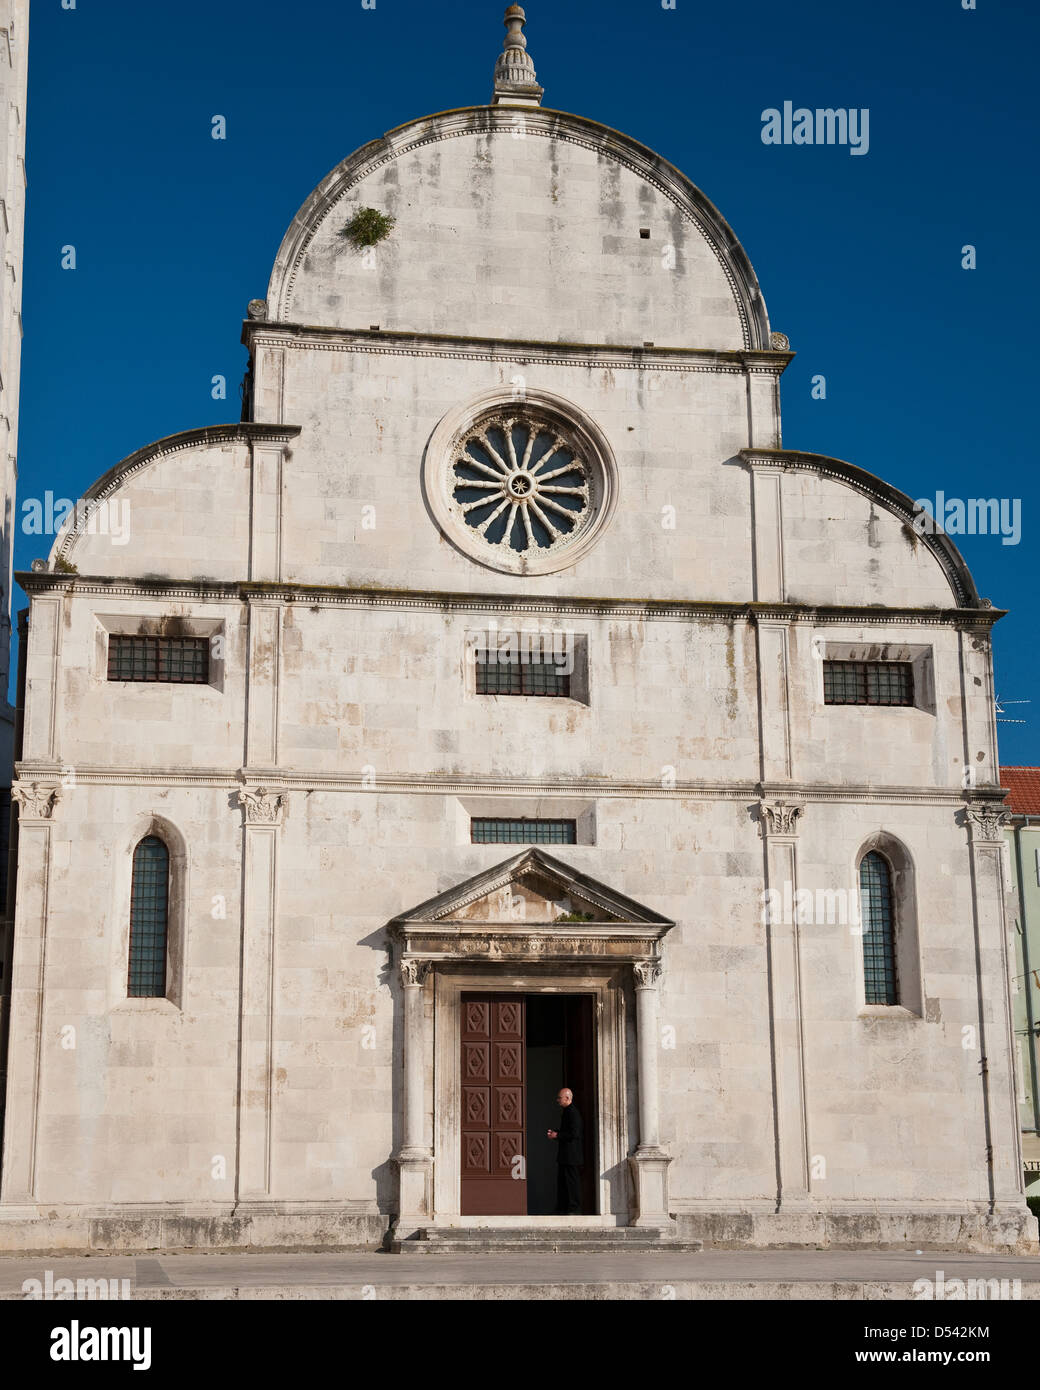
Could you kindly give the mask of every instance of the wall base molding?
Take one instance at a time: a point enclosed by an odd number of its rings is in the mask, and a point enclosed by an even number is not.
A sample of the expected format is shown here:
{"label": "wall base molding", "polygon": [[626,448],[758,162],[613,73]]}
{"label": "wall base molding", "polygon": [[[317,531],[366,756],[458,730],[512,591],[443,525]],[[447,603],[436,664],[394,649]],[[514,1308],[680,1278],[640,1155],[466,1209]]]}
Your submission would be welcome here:
{"label": "wall base molding", "polygon": [[336,1204],[275,1202],[196,1206],[176,1205],[70,1207],[66,1206],[0,1207],[0,1254],[46,1254],[167,1252],[207,1250],[229,1252],[260,1249],[275,1252],[378,1248],[389,1225],[389,1218],[379,1213],[374,1203],[357,1201]]}
{"label": "wall base molding", "polygon": [[[0,1206],[0,1253],[29,1255],[258,1250],[277,1252],[377,1249],[382,1243],[392,1219],[369,1201],[337,1203],[256,1202],[221,1205],[152,1204],[141,1206]],[[918,1249],[990,1254],[1035,1254],[1040,1252],[1037,1221],[1023,1204],[1006,1204],[990,1215],[984,1206],[911,1207],[894,1204],[850,1204],[844,1208],[773,1211],[760,1208],[712,1206],[675,1212],[674,1240],[680,1245],[701,1241],[706,1249]],[[524,1227],[525,1218],[511,1217],[512,1226]]]}
{"label": "wall base molding", "polygon": [[736,1207],[727,1211],[717,1207],[675,1212],[679,1240],[701,1240],[706,1248],[734,1249],[807,1248],[896,1250],[937,1249],[969,1253],[1034,1254],[1040,1251],[1037,1222],[1024,1203],[999,1206],[992,1215],[984,1206],[917,1207],[867,1203],[844,1206],[787,1208],[777,1212]]}

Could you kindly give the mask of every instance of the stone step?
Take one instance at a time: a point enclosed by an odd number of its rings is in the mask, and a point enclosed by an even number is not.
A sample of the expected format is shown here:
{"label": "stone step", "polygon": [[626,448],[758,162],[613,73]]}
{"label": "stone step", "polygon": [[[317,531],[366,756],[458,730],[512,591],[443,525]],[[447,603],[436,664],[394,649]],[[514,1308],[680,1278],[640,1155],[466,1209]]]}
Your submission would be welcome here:
{"label": "stone step", "polygon": [[415,1237],[391,1242],[389,1252],[397,1254],[430,1255],[455,1253],[464,1254],[543,1254],[634,1253],[697,1253],[703,1249],[701,1241],[679,1242],[659,1229],[627,1227],[559,1227],[499,1228],[424,1228]]}

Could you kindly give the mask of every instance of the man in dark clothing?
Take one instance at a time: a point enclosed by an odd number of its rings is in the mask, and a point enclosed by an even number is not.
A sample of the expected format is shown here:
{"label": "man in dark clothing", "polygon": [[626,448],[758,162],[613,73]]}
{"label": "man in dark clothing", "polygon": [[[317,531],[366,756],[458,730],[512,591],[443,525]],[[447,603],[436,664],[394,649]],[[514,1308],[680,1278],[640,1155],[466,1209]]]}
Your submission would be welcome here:
{"label": "man in dark clothing", "polygon": [[583,1127],[580,1114],[573,1102],[573,1094],[570,1089],[564,1087],[558,1094],[557,1101],[562,1111],[559,1131],[547,1130],[548,1137],[558,1141],[558,1153],[557,1214],[581,1214],[581,1169],[584,1158]]}

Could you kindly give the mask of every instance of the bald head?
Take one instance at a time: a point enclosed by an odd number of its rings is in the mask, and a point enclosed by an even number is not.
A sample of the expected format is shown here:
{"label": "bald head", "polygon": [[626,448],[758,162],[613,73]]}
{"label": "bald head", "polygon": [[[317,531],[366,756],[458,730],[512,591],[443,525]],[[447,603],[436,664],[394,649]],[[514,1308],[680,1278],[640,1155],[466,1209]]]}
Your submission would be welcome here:
{"label": "bald head", "polygon": [[558,1094],[557,1099],[557,1103],[564,1108],[572,1104],[573,1100],[573,1092],[568,1088],[562,1088]]}

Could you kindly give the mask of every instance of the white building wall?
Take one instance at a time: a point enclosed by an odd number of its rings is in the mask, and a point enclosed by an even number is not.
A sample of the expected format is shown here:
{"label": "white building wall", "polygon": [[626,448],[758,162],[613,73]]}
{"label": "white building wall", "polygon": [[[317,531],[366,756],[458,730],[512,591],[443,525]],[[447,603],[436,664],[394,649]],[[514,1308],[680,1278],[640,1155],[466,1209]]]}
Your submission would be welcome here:
{"label": "white building wall", "polygon": [[7,700],[11,628],[11,605],[22,325],[21,311],[24,249],[25,158],[29,0],[0,0],[0,477],[3,489],[2,515],[0,519],[0,582],[3,591],[0,606],[0,770],[6,785],[13,752],[13,713]]}
{"label": "white building wall", "polygon": [[[11,1081],[0,1205],[0,1246],[45,1205],[63,1242],[315,1242],[329,1221],[338,1240],[375,1239],[398,1208],[394,1160],[404,1125],[402,991],[387,924],[415,905],[508,858],[506,846],[468,842],[470,815],[573,816],[580,840],[558,858],[675,923],[664,939],[658,1053],[661,1140],[671,1157],[668,1207],[683,1231],[737,1243],[953,1239],[976,1248],[1025,1246],[1035,1233],[1022,1201],[1011,1071],[999,832],[978,814],[996,797],[989,631],[994,615],[936,545],[908,535],[897,496],[832,460],[807,461],[780,449],[776,383],[789,355],[742,328],[738,294],[685,223],[681,241],[695,270],[679,282],[642,274],[638,225],[663,216],[657,187],[574,139],[435,139],[366,175],[398,215],[382,269],[367,274],[335,242],[332,175],[295,225],[247,337],[254,351],[256,421],[163,442],[106,476],[98,495],[129,507],[130,533],[59,536],[49,571],[32,576]],[[435,524],[424,492],[423,454],[444,415],[520,374],[597,424],[615,453],[620,501],[612,523],[582,559],[550,575],[509,575],[478,565]],[[902,918],[903,947],[916,962],[917,1007],[866,1008],[860,937],[847,921],[765,921],[764,891],[789,885],[857,899],[857,860],[880,837],[911,864],[916,911]],[[476,697],[465,660],[467,638],[492,622],[566,630],[588,647],[588,702]],[[151,826],[176,848],[171,998],[126,999],[130,851]],[[106,680],[106,634],[143,630],[205,634],[221,640],[208,686],[114,685]],[[874,710],[823,705],[821,657],[849,651],[908,653],[918,676],[918,707]],[[624,1126],[635,1144],[644,1062],[636,1063],[633,982],[623,985],[628,1043]],[[510,301],[508,337],[542,335],[538,351],[471,339],[500,331],[490,307]],[[273,788],[279,812],[244,815],[238,792]],[[473,149],[486,148],[493,169],[482,201],[472,196]],[[435,1133],[433,1051],[424,1052],[426,1136]]]}

